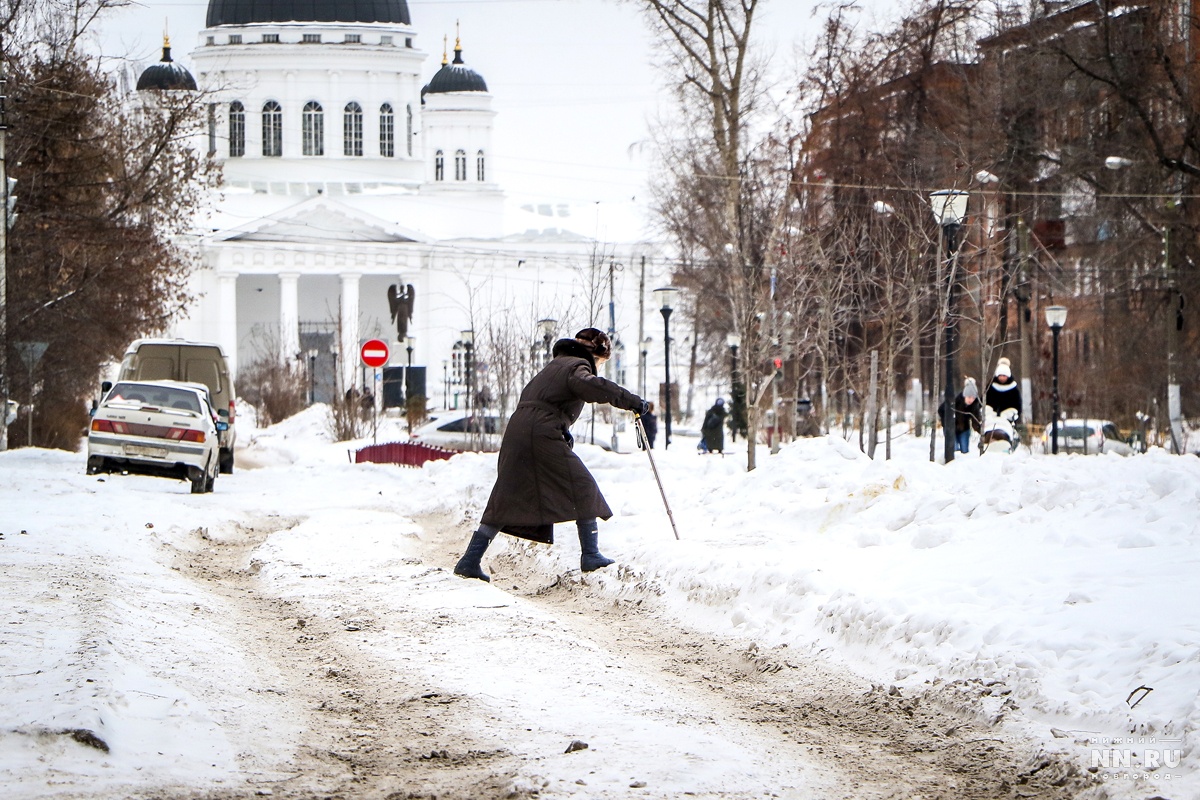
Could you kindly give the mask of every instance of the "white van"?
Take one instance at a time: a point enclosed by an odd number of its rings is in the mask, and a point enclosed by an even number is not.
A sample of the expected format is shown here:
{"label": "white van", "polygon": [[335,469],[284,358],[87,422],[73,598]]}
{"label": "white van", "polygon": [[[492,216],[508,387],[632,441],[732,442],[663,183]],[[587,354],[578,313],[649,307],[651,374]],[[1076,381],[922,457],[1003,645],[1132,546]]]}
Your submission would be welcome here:
{"label": "white van", "polygon": [[117,381],[141,381],[170,380],[205,384],[209,389],[220,420],[229,426],[219,434],[219,468],[221,473],[230,474],[234,469],[235,421],[235,392],[225,354],[219,344],[187,341],[182,339],[138,339],[128,347],[122,360]]}

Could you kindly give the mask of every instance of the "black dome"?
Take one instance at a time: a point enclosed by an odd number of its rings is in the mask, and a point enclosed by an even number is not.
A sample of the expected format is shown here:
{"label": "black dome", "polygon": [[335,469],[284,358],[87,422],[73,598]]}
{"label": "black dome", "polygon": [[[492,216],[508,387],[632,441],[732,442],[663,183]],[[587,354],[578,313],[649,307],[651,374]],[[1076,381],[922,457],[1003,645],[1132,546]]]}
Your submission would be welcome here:
{"label": "black dome", "polygon": [[431,93],[470,92],[487,92],[488,88],[484,79],[480,74],[466,67],[462,59],[462,47],[456,44],[454,62],[446,64],[444,60],[441,68],[421,91],[422,96]]}
{"label": "black dome", "polygon": [[252,23],[292,22],[347,22],[412,24],[406,0],[209,0],[206,25],[210,28],[225,25],[242,25]]}
{"label": "black dome", "polygon": [[171,59],[170,46],[164,44],[161,62],[152,65],[146,68],[139,77],[136,87],[137,91],[150,90],[197,90],[197,85],[194,78],[188,70]]}

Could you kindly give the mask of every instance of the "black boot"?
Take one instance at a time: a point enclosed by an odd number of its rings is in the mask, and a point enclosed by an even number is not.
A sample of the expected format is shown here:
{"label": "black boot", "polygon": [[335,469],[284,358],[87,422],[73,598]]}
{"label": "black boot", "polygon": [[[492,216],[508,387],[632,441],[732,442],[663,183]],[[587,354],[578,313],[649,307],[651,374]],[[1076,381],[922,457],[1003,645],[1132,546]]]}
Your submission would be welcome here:
{"label": "black boot", "polygon": [[595,519],[578,522],[578,531],[581,549],[581,571],[586,572],[594,571],[615,563],[612,559],[603,556],[598,549],[598,525]]}
{"label": "black boot", "polygon": [[480,527],[473,535],[464,554],[454,568],[454,574],[464,577],[478,579],[490,583],[490,576],[481,569],[481,559],[495,535],[495,532],[489,532]]}

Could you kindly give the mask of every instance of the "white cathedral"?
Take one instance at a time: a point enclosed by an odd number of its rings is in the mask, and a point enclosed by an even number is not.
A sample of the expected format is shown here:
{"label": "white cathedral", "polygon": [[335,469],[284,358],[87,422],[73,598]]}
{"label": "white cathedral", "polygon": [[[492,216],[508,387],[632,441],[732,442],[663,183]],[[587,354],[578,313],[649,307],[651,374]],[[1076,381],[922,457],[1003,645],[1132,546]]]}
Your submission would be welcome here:
{"label": "white cathedral", "polygon": [[535,362],[546,339],[565,336],[586,325],[613,329],[625,346],[611,376],[640,391],[646,379],[638,344],[658,329],[643,308],[646,289],[656,285],[652,244],[604,242],[572,230],[564,206],[516,207],[507,200],[492,171],[493,98],[483,77],[465,64],[459,40],[427,83],[420,78],[428,54],[419,48],[406,0],[208,0],[206,27],[191,55],[195,78],[164,50],[163,61],[147,68],[138,79],[139,91],[204,89],[212,93],[203,146],[224,166],[220,197],[198,234],[201,266],[191,277],[195,302],[170,335],[221,343],[234,368],[271,355],[300,361],[311,374],[315,398],[375,381],[359,360],[361,342],[375,337],[391,343],[391,365],[423,367],[428,404],[457,406],[466,384],[466,356],[474,363],[474,385],[486,384],[489,353],[499,346],[526,347]]}

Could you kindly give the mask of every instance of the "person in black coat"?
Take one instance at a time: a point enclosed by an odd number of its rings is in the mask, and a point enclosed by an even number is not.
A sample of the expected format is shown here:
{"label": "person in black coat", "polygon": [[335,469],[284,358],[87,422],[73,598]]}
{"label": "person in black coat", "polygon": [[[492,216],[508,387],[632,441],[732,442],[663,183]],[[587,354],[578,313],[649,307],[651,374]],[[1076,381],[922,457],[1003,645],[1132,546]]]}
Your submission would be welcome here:
{"label": "person in black coat", "polygon": [[639,416],[645,431],[647,442],[643,443],[639,440],[638,444],[640,449],[653,449],[657,433],[657,419],[654,413],[654,402],[647,402],[648,410]]}
{"label": "person in black coat", "polygon": [[724,406],[724,398],[718,398],[713,406],[707,411],[701,427],[702,439],[698,448],[702,453],[709,452],[723,452],[723,426],[727,412]]}
{"label": "person in black coat", "polygon": [[597,374],[597,369],[612,353],[608,335],[595,328],[579,330],[574,339],[560,339],[552,349],[553,360],[526,385],[505,430],[499,451],[497,477],[479,526],[453,572],[459,576],[491,581],[481,566],[481,557],[498,532],[548,544],[553,542],[553,524],[576,520],[581,547],[581,569],[586,573],[614,563],[599,552],[597,518],[607,520],[613,514],[589,471],[573,450],[569,428],[578,418],[586,402],[600,402],[642,414],[650,405],[640,397]]}
{"label": "person in black coat", "polygon": [[1019,417],[1021,411],[1022,401],[1020,389],[1012,376],[1010,361],[1006,358],[1000,358],[998,364],[994,379],[985,392],[985,404],[993,409],[997,416],[1001,416],[1006,409],[1015,409]]}

